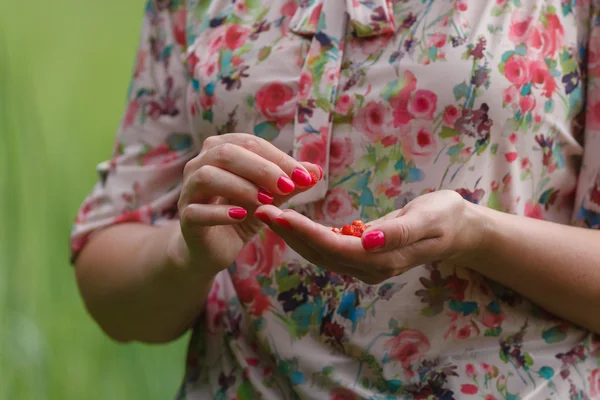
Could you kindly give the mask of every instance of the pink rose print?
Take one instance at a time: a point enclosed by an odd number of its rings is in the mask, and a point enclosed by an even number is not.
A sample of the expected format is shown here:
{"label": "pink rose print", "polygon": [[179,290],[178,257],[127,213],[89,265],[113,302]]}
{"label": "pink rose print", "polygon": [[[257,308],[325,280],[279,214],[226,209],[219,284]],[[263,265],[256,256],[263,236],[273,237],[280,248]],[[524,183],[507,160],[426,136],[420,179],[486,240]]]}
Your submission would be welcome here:
{"label": "pink rose print", "polygon": [[464,394],[470,395],[474,395],[478,393],[478,389],[479,390],[477,386],[473,384],[462,384],[461,387],[461,392]]}
{"label": "pink rose print", "polygon": [[536,105],[536,101],[535,97],[531,95],[526,95],[528,96],[522,96],[519,101],[519,106],[521,110],[522,113],[524,114],[534,109]]}
{"label": "pink rose print", "polygon": [[414,120],[410,124],[405,126],[402,130],[402,135],[401,140],[404,152],[411,159],[417,158],[426,161],[436,154],[437,147],[438,149],[436,136],[432,132],[432,126],[431,122]]}
{"label": "pink rose print", "polygon": [[524,213],[526,217],[543,220],[543,210],[541,205],[540,204],[536,204],[534,205],[530,199],[526,204]]}
{"label": "pink rose print", "polygon": [[459,117],[461,115],[457,107],[453,105],[450,105],[445,108],[443,119],[445,124],[449,127],[454,127],[454,125],[456,121]]}
{"label": "pink rose print", "polygon": [[187,41],[186,24],[186,10],[183,6],[176,11],[174,18],[174,36],[177,44],[181,46],[186,46]]}
{"label": "pink rose print", "polygon": [[314,134],[307,134],[300,137],[300,147],[298,151],[298,158],[303,161],[314,163],[323,167],[326,161],[326,145],[324,141],[327,137]]}
{"label": "pink rose print", "polygon": [[335,188],[329,192],[323,202],[322,211],[324,216],[331,220],[337,220],[342,218],[351,216],[353,214],[354,210],[352,199],[344,189],[340,188]]}
{"label": "pink rose print", "polygon": [[281,127],[293,121],[295,110],[295,104],[294,100],[295,94],[292,88],[280,82],[273,82],[262,87],[256,94],[256,104],[261,113],[270,121],[275,121]]}
{"label": "pink rose print", "polygon": [[412,97],[408,105],[408,110],[414,118],[426,120],[433,120],[433,115],[436,110],[437,104],[437,96],[432,92],[428,90],[417,90]]}
{"label": "pink rose print", "polygon": [[151,207],[147,206],[142,208],[130,211],[120,215],[114,219],[114,224],[123,223],[136,222],[149,224],[152,219],[152,212]]}
{"label": "pink rose print", "polygon": [[219,52],[224,45],[224,37],[226,26],[222,26],[212,32],[208,40],[208,47],[210,55],[214,55]]}
{"label": "pink rose print", "polygon": [[588,72],[589,76],[595,76],[600,75],[600,35],[590,35],[588,46]]}
{"label": "pink rose print", "polygon": [[366,135],[369,140],[376,142],[386,135],[390,129],[390,122],[388,118],[389,111],[385,105],[381,102],[371,101],[364,106],[357,114],[353,120],[353,127],[362,133]]}
{"label": "pink rose print", "polygon": [[336,138],[331,140],[330,153],[330,159],[329,163],[330,171],[330,175],[334,177],[340,176],[354,161],[354,147],[350,138]]}
{"label": "pink rose print", "polygon": [[588,94],[588,103],[586,115],[586,126],[591,129],[596,130],[600,129],[600,91],[596,90],[591,90]]}
{"label": "pink rose print", "polygon": [[250,29],[247,27],[235,24],[233,24],[228,27],[224,37],[225,46],[231,50],[235,50],[242,46],[246,41],[250,33]]}
{"label": "pink rose print", "polygon": [[519,97],[519,92],[516,86],[510,86],[504,90],[503,99],[505,104],[509,105],[514,103],[518,101]]}
{"label": "pink rose print", "polygon": [[511,24],[509,30],[509,37],[512,42],[516,45],[522,44],[525,40],[529,31],[532,21],[532,17],[528,15],[521,11],[517,11],[512,14],[511,20]]}
{"label": "pink rose print", "polygon": [[310,91],[313,81],[312,75],[305,71],[302,74],[299,81],[299,86],[298,91],[299,97],[305,99],[308,95]]}
{"label": "pink rose print", "polygon": [[134,100],[130,101],[127,107],[123,121],[123,129],[125,129],[132,125],[135,121],[135,119],[141,107],[139,103],[135,98]]}
{"label": "pink rose print", "polygon": [[348,389],[344,388],[335,388],[330,392],[330,396],[329,399],[332,400],[358,400],[359,398],[354,393],[354,392]]}
{"label": "pink rose print", "polygon": [[411,363],[419,359],[420,357],[428,352],[430,348],[430,343],[427,337],[420,331],[413,329],[404,329],[394,338],[388,340],[385,344],[385,350],[389,349],[390,357],[401,363],[402,367],[406,369],[410,367]]}
{"label": "pink rose print", "polygon": [[251,315],[260,316],[269,308],[270,304],[269,298],[262,293],[257,277],[267,275],[271,273],[272,269],[279,266],[286,248],[285,242],[278,236],[267,228],[264,232],[264,239],[257,236],[244,247],[238,256],[236,260],[237,273],[232,278],[236,288],[240,301],[249,306]]}
{"label": "pink rose print", "polygon": [[336,104],[335,111],[340,114],[345,115],[349,113],[352,108],[354,104],[354,98],[347,94],[344,94],[339,97]]}
{"label": "pink rose print", "polygon": [[554,58],[558,50],[562,45],[564,34],[564,29],[558,17],[554,14],[545,14],[546,23],[545,27],[541,22],[536,23],[530,33],[527,41],[528,53],[533,56],[536,55],[542,58]]}
{"label": "pink rose print", "polygon": [[481,323],[485,326],[492,329],[500,327],[505,318],[505,313],[493,313],[486,309],[482,314],[480,318]]}
{"label": "pink rose print", "polygon": [[149,52],[141,50],[137,53],[137,57],[134,74],[134,78],[138,78],[144,70],[145,68],[145,62],[147,58]]}
{"label": "pink rose print", "polygon": [[534,86],[539,89],[543,89],[543,95],[548,98],[551,97],[556,88],[556,83],[553,77],[551,77],[548,67],[545,61],[532,61],[529,65],[529,76]]}
{"label": "pink rose print", "polygon": [[528,70],[527,65],[524,58],[520,56],[516,55],[512,55],[506,62],[505,67],[504,74],[507,79],[512,83],[518,87],[520,87],[528,82]]}
{"label": "pink rose print", "polygon": [[600,369],[596,367],[591,373],[589,377],[590,392],[590,396],[593,398],[597,396],[600,396]]}
{"label": "pink rose print", "polygon": [[468,377],[473,378],[477,376],[477,372],[475,366],[472,364],[470,363],[465,366],[465,372]]}
{"label": "pink rose print", "polygon": [[434,33],[429,36],[428,42],[428,46],[432,47],[441,48],[444,46],[447,40],[447,35],[443,33]]}

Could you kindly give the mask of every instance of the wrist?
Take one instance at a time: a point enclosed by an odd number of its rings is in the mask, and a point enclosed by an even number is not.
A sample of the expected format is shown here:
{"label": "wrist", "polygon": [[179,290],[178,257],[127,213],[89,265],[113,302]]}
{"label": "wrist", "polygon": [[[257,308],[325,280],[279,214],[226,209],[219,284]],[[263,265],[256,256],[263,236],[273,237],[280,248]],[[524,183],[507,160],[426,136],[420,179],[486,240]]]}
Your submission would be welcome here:
{"label": "wrist", "polygon": [[494,231],[494,211],[484,206],[478,205],[465,200],[465,218],[466,222],[464,230],[468,236],[466,249],[461,255],[458,260],[459,264],[467,268],[476,269],[486,257],[488,257],[492,249],[493,240],[491,238]]}
{"label": "wrist", "polygon": [[212,279],[218,272],[208,266],[205,261],[201,261],[202,257],[194,257],[187,244],[180,227],[180,223],[174,223],[169,229],[169,235],[167,241],[167,248],[165,254],[166,258],[165,263],[169,269],[183,271],[203,275],[208,278]]}

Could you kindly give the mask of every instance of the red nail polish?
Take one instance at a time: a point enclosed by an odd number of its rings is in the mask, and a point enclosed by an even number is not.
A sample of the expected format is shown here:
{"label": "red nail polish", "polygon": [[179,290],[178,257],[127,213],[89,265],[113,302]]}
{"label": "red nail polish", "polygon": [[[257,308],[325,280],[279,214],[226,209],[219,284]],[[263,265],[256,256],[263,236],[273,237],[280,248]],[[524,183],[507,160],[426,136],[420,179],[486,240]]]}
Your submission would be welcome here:
{"label": "red nail polish", "polygon": [[267,225],[271,225],[271,221],[269,217],[266,213],[258,211],[254,213],[254,214],[256,218]]}
{"label": "red nail polish", "polygon": [[309,174],[303,170],[299,168],[298,168],[293,171],[293,172],[291,177],[294,183],[295,183],[301,186],[306,187],[310,186],[312,180]]}
{"label": "red nail polish", "polygon": [[278,224],[285,227],[291,231],[293,230],[293,228],[291,224],[286,219],[279,217],[278,217],[275,219]]}
{"label": "red nail polish", "polygon": [[278,181],[277,184],[278,189],[285,194],[289,194],[295,190],[295,186],[292,180],[285,176],[281,176]]}
{"label": "red nail polish", "polygon": [[321,180],[322,179],[324,174],[323,171],[322,167],[318,165],[317,166],[319,170],[319,180]]}
{"label": "red nail polish", "polygon": [[381,231],[372,231],[362,236],[362,240],[363,246],[366,250],[374,250],[383,247],[385,244],[385,234]]}
{"label": "red nail polish", "polygon": [[241,208],[231,208],[228,213],[231,218],[238,220],[242,220],[247,217],[247,212],[245,209]]}
{"label": "red nail polish", "polygon": [[274,197],[270,193],[263,189],[259,189],[258,195],[258,199],[260,203],[265,204],[270,204],[274,201]]}

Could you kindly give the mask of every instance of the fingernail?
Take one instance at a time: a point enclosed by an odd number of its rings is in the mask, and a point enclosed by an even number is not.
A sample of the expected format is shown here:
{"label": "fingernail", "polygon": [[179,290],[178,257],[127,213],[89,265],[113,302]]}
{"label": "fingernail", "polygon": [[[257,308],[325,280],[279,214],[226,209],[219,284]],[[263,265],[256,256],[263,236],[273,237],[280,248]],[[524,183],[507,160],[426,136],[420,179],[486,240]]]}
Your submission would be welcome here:
{"label": "fingernail", "polygon": [[278,224],[285,227],[291,231],[293,230],[293,228],[290,223],[286,219],[279,217],[278,217],[275,219]]}
{"label": "fingernail", "polygon": [[303,170],[299,168],[298,168],[293,171],[293,172],[291,177],[294,183],[295,183],[301,186],[306,187],[310,186],[312,180],[309,174]]}
{"label": "fingernail", "polygon": [[383,247],[385,244],[385,234],[381,231],[372,231],[362,236],[362,240],[363,246],[366,250],[374,250]]}
{"label": "fingernail", "polygon": [[247,212],[245,209],[241,208],[231,208],[228,213],[231,218],[238,220],[242,220],[247,217]]}
{"label": "fingernail", "polygon": [[263,189],[259,189],[258,196],[258,200],[263,204],[270,204],[274,201],[274,197],[270,193]]}
{"label": "fingernail", "polygon": [[295,190],[295,186],[292,180],[285,176],[281,176],[278,181],[277,184],[278,189],[282,191],[284,194],[288,194],[294,191]]}
{"label": "fingernail", "polygon": [[323,170],[321,166],[317,165],[317,166],[319,170],[319,179],[320,181],[323,177]]}
{"label": "fingernail", "polygon": [[271,225],[271,221],[269,217],[266,213],[258,211],[254,213],[255,217],[267,225]]}

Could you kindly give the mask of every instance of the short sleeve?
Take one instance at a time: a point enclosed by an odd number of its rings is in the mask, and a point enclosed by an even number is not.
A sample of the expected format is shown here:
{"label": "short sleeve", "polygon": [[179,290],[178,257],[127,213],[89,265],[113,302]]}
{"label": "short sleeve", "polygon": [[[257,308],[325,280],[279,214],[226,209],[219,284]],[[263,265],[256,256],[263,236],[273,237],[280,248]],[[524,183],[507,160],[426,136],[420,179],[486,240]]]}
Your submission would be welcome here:
{"label": "short sleeve", "polygon": [[[600,20],[597,10],[592,12],[587,46],[586,69],[586,101],[583,137],[584,152],[578,180],[573,221],[574,225],[596,229],[600,229]],[[597,8],[597,4],[592,7]]]}
{"label": "short sleeve", "polygon": [[124,222],[134,222],[157,224],[177,217],[177,202],[181,186],[182,172],[186,162],[197,154],[199,145],[190,131],[186,110],[185,100],[187,77],[181,55],[184,51],[186,40],[186,11],[182,1],[149,0],[146,6],[136,64],[127,99],[127,105],[117,133],[112,156],[97,165],[98,181],[79,209],[71,233],[71,263],[75,262],[76,257],[94,233],[108,226]]}

